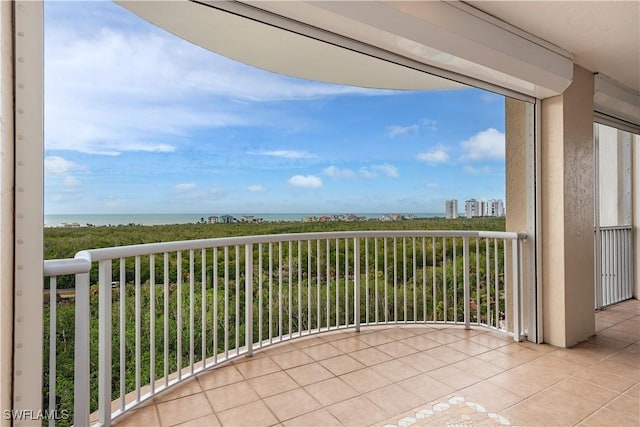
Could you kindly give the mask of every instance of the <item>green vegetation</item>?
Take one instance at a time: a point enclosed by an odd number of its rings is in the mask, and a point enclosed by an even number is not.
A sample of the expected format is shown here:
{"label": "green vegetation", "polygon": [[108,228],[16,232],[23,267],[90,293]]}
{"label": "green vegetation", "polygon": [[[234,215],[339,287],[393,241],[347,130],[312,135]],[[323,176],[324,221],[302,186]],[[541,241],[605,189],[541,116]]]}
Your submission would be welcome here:
{"label": "green vegetation", "polygon": [[[125,393],[135,390],[136,322],[140,329],[140,387],[150,382],[152,365],[156,379],[189,365],[191,356],[196,364],[203,359],[202,336],[206,336],[204,357],[208,358],[243,345],[245,341],[245,254],[243,249],[230,248],[227,254],[221,249],[215,253],[210,249],[204,254],[206,283],[200,283],[203,271],[201,251],[195,251],[193,275],[190,271],[188,251],[183,254],[180,269],[176,253],[170,255],[168,275],[165,282],[162,255],[154,256],[154,287],[150,281],[150,257],[140,259],[140,280],[136,285],[134,263],[130,259],[125,265],[125,283],[112,291],[113,306],[112,395],[115,400],[120,394],[120,340],[124,339]],[[326,242],[273,245],[272,269],[268,268],[268,246],[263,244],[262,259],[257,249],[253,249],[253,342],[320,327],[342,325],[355,322],[353,310],[354,293],[353,248],[345,248],[353,242],[331,241],[329,249]],[[368,256],[360,258],[360,322],[384,321],[463,320],[463,273],[462,240],[447,240],[445,262],[442,239],[367,239]],[[67,258],[84,249],[154,242],[248,235],[350,230],[449,229],[504,230],[504,219],[483,219],[465,220],[424,219],[392,222],[365,221],[360,222],[236,224],[152,226],[95,227],[75,229],[45,229],[45,258]],[[475,301],[479,302],[480,322],[495,322],[505,309],[503,303],[495,304],[495,277],[501,296],[504,288],[503,271],[497,276],[493,270],[496,255],[501,259],[504,249],[502,245],[488,247],[474,240],[470,246],[472,321],[476,321]],[[59,409],[73,409],[73,361],[74,299],[59,299],[57,306],[57,398]],[[97,410],[98,306],[97,285],[91,291],[90,357],[91,379],[91,410]],[[44,301],[45,326],[44,407],[48,406],[49,305]],[[152,320],[155,324],[154,359],[152,363],[150,337]],[[119,279],[120,264],[117,260],[113,262],[114,281]],[[165,302],[167,304],[168,340],[164,341]],[[120,330],[120,301],[124,307],[124,330]],[[59,284],[73,285],[72,278],[60,277]],[[190,352],[190,338],[193,333],[194,354]],[[168,353],[167,367],[164,363],[165,345]],[[375,245],[379,252],[378,260],[374,259]],[[141,314],[136,318],[136,300]],[[95,283],[97,275],[93,272],[91,283]],[[456,262],[451,259],[455,247]],[[225,328],[229,333],[225,343]]]}
{"label": "green vegetation", "polygon": [[130,225],[126,226],[65,228],[45,228],[44,233],[44,259],[71,258],[79,251],[89,249],[148,243],[210,238],[256,235],[314,232],[376,230],[466,230],[505,231],[505,218],[460,218],[453,220],[441,218],[428,218],[399,221],[379,221],[375,220],[350,222],[343,221],[321,222],[268,222],[256,224],[235,223],[231,224],[184,224],[153,226]]}

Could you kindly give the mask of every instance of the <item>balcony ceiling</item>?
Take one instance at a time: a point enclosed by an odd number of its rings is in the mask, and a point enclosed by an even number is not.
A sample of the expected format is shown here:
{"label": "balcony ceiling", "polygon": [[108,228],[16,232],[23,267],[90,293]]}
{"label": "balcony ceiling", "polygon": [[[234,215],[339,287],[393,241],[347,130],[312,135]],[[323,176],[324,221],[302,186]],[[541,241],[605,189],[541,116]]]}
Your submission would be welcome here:
{"label": "balcony ceiling", "polygon": [[467,3],[480,10],[564,49],[573,54],[575,63],[593,72],[600,72],[635,90],[640,92],[640,2],[635,1],[484,1],[472,0]]}
{"label": "balcony ceiling", "polygon": [[[436,89],[460,87],[456,82],[469,83],[486,82],[489,86],[506,88],[525,95],[543,98],[562,93],[573,78],[571,60],[594,73],[599,72],[635,90],[640,90],[640,2],[569,2],[565,1],[531,2],[472,1],[468,2],[416,2],[394,1],[343,2],[295,1],[221,1],[199,0],[167,2],[134,2],[114,0],[138,15],[202,47],[263,69],[309,79],[361,86],[400,89]],[[444,75],[454,81],[445,80],[423,72]],[[395,55],[385,59],[385,52]]]}

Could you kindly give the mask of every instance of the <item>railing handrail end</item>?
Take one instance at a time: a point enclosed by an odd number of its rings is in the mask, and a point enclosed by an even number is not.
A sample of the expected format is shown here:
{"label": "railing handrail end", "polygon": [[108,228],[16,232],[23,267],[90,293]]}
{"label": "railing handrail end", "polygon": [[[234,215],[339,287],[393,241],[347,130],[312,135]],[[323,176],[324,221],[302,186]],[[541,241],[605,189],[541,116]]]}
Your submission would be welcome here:
{"label": "railing handrail end", "polygon": [[44,259],[43,266],[44,277],[52,276],[56,276],[72,274],[80,274],[89,273],[91,266],[90,258],[78,257],[79,256],[72,258],[45,260]]}

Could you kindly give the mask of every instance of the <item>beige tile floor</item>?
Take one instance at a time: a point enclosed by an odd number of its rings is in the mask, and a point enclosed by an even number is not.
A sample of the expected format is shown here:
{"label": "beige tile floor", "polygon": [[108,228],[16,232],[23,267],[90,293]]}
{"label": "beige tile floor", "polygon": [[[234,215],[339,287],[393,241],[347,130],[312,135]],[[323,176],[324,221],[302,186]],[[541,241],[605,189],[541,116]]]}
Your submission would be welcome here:
{"label": "beige tile floor", "polygon": [[596,314],[597,335],[570,349],[516,342],[499,334],[480,328],[467,331],[458,327],[421,326],[394,326],[328,333],[270,347],[253,355],[204,372],[180,385],[157,396],[151,403],[124,415],[117,422],[117,426],[286,426],[381,425],[405,426],[418,425],[471,425],[484,426],[517,425],[640,426],[640,300],[630,300]]}

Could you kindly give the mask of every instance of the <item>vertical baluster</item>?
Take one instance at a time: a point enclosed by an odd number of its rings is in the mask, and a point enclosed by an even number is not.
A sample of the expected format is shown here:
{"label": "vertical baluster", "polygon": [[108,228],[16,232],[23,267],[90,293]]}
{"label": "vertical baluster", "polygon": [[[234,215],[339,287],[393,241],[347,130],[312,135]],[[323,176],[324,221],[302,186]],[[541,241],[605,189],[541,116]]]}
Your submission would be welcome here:
{"label": "vertical baluster", "polygon": [[437,286],[436,263],[436,238],[432,236],[431,240],[432,246],[432,305],[433,321],[436,322],[437,320],[436,302],[437,300]]}
{"label": "vertical baluster", "polygon": [[[99,312],[98,316],[99,322],[98,377],[99,375],[98,406],[98,421],[101,426],[110,426],[111,422],[112,382],[111,376],[112,370],[112,360],[111,355],[112,345],[112,333],[111,304],[112,260],[99,261]],[[74,364],[89,362],[89,344],[87,339],[86,347],[87,353],[81,358],[75,358]],[[89,291],[88,274],[86,280],[86,299],[87,309],[89,303],[88,292]],[[87,395],[82,397],[82,400],[89,398],[89,389],[86,390]],[[76,341],[76,346],[84,347],[83,343]],[[76,304],[86,302],[76,299]],[[86,377],[89,382],[88,369],[87,365]],[[139,364],[136,360],[136,371],[139,367]],[[86,320],[88,329],[89,320],[88,316]],[[136,309],[136,318],[139,313]],[[136,345],[140,344],[138,339]],[[75,297],[78,298],[77,292]],[[86,360],[79,360],[86,358]]]}
{"label": "vertical baluster", "polygon": [[388,238],[383,238],[384,246],[384,307],[385,323],[388,323],[389,312],[388,307],[388,251],[387,244]]}
{"label": "vertical baluster", "polygon": [[278,334],[279,340],[282,340],[283,332],[283,317],[282,294],[283,270],[282,271],[283,257],[283,246],[281,240],[278,244],[278,254],[279,258],[278,265]]}
{"label": "vertical baluster", "polygon": [[150,288],[149,295],[149,344],[150,350],[149,354],[150,358],[149,362],[150,374],[149,372],[151,394],[155,394],[155,319],[155,287],[156,283],[155,274],[155,254],[149,254],[149,275],[150,273],[149,284]]}
{"label": "vertical baluster", "polygon": [[245,344],[248,357],[253,355],[253,244],[246,244],[245,247]]}
{"label": "vertical baluster", "polygon": [[501,316],[500,312],[499,295],[499,263],[498,246],[497,239],[493,238],[494,248],[494,282],[495,290],[494,294],[495,302],[495,309],[496,327],[500,330],[500,324]]}
{"label": "vertical baluster", "polygon": [[[520,341],[521,331],[521,325],[520,321],[521,317],[520,310],[520,293],[521,283],[518,279],[518,282],[514,284],[513,293],[513,307],[514,311],[513,316],[514,322],[513,333],[515,341]],[[520,279],[520,267],[519,263],[520,257],[520,246],[518,240],[514,240],[512,248],[513,253],[512,258],[514,277]]]}
{"label": "vertical baluster", "polygon": [[[505,325],[504,329],[508,334],[510,325],[512,325],[513,330],[513,323],[515,320],[513,317],[513,309],[509,311],[509,301],[510,295],[509,290],[510,286],[513,289],[516,285],[518,281],[516,275],[517,272],[512,270],[512,275],[511,282],[507,284],[507,267],[510,260],[508,256],[507,242],[506,239],[502,239],[503,249],[503,254],[502,267],[504,274],[504,294],[503,298],[505,310],[505,322],[504,320]],[[518,240],[511,240],[511,245],[518,244]]]}
{"label": "vertical baluster", "polygon": [[125,303],[126,295],[126,262],[125,258],[120,258],[119,263],[119,295],[120,299],[119,304],[119,310],[120,336],[119,341],[120,377],[120,409],[123,413],[125,409],[126,381],[126,307]]}
{"label": "vertical baluster", "polygon": [[330,299],[330,283],[331,279],[330,274],[330,241],[328,238],[325,242],[326,246],[326,258],[325,262],[326,274],[326,326],[328,331],[330,328],[330,324],[331,320],[330,311],[331,304]]}
{"label": "vertical baluster", "polygon": [[201,346],[202,368],[206,368],[207,364],[207,350],[206,352],[207,344],[207,322],[206,324],[207,316],[207,291],[206,287],[207,281],[207,252],[206,248],[202,248],[201,251],[201,332]]}
{"label": "vertical baluster", "polygon": [[318,332],[320,332],[322,323],[321,314],[321,275],[320,270],[321,272],[321,241],[317,239],[316,244],[316,279],[317,291],[316,289],[317,295],[317,326]]}
{"label": "vertical baluster", "polygon": [[418,292],[417,287],[417,279],[416,275],[417,271],[416,267],[416,245],[415,236],[412,239],[412,255],[413,267],[412,271],[413,275],[413,323],[417,322],[417,296]]}
{"label": "vertical baluster", "polygon": [[616,265],[617,289],[617,295],[616,302],[623,300],[622,287],[623,278],[622,271],[622,261],[623,257],[622,248],[622,239],[621,235],[623,230],[618,229],[615,231],[616,235],[616,247],[617,261]]}
{"label": "vertical baluster", "polygon": [[141,290],[140,267],[141,261],[140,256],[135,256],[135,270],[134,274],[135,278],[135,385],[136,391],[135,389],[136,402],[140,402],[141,394],[141,318]]}
{"label": "vertical baluster", "polygon": [[335,242],[336,246],[335,247],[336,261],[335,266],[336,270],[335,272],[336,294],[336,299],[335,303],[336,311],[335,315],[336,327],[337,329],[340,325],[339,316],[339,297],[340,293],[339,270],[340,272],[339,263],[340,254],[339,247],[339,239],[336,239]]}
{"label": "vertical baluster", "polygon": [[240,248],[239,244],[234,246],[235,268],[235,351],[237,356],[240,351],[240,319],[241,321],[240,311]]}
{"label": "vertical baluster", "polygon": [[228,359],[229,355],[229,288],[229,247],[224,245],[224,349],[225,359]]}
{"label": "vertical baluster", "polygon": [[422,275],[423,281],[422,285],[423,287],[422,291],[423,309],[423,314],[422,321],[427,323],[427,293],[426,295],[427,281],[426,277],[427,275],[427,266],[426,243],[426,237],[422,237],[421,242],[422,240]]}
{"label": "vertical baluster", "polygon": [[307,242],[307,332],[311,334],[312,326],[312,304],[311,291],[312,271],[312,244],[310,239]]}
{"label": "vertical baluster", "polygon": [[354,320],[355,328],[356,332],[360,332],[360,240],[356,237],[354,240],[354,303]]}
{"label": "vertical baluster", "polygon": [[379,277],[378,270],[378,238],[375,238],[374,243],[374,268],[375,280],[374,278],[375,292],[374,298],[375,304],[375,323],[377,324],[379,321],[379,282],[378,275]]}
{"label": "vertical baluster", "polygon": [[297,241],[298,257],[298,276],[297,280],[298,290],[297,297],[298,295],[298,332],[301,336],[302,328],[302,297],[301,293],[302,285],[302,254],[301,249],[302,241]]}
{"label": "vertical baluster", "polygon": [[[169,359],[168,354],[169,350],[169,329],[168,325],[169,317],[169,253],[165,252],[163,255],[163,269],[164,283],[163,316],[164,326],[163,330],[164,360],[163,364],[164,372],[164,386],[168,388],[169,374]],[[121,288],[125,282],[121,281]],[[124,347],[122,351],[124,354]]]}
{"label": "vertical baluster", "polygon": [[452,256],[453,283],[453,296],[454,300],[453,305],[454,319],[454,323],[458,323],[458,300],[457,296],[458,292],[457,279],[457,242],[455,236],[452,240],[453,251]]}
{"label": "vertical baluster", "polygon": [[632,245],[632,241],[631,230],[627,229],[625,233],[626,239],[625,251],[626,269],[626,292],[625,299],[629,299],[632,298],[633,276],[633,266],[631,261],[632,251],[631,249]]}
{"label": "vertical baluster", "polygon": [[212,274],[213,288],[213,342],[214,360],[214,364],[217,364],[218,360],[218,355],[219,351],[218,346],[218,331],[219,327],[218,322],[218,304],[219,306],[218,297],[218,248],[214,246],[213,251],[213,270]]}
{"label": "vertical baluster", "polygon": [[177,281],[176,287],[177,297],[176,313],[177,319],[176,318],[177,326],[176,330],[177,332],[177,351],[176,364],[178,379],[179,381],[181,379],[182,363],[181,356],[182,358],[182,251],[177,251],[177,265],[176,269]]}
{"label": "vertical baluster", "polygon": [[272,242],[268,242],[268,269],[269,274],[268,285],[268,320],[269,325],[268,327],[269,341],[270,345],[273,341],[273,309],[272,311],[273,303],[273,247]]}
{"label": "vertical baluster", "polygon": [[[90,290],[89,273],[84,273],[75,275],[76,297],[75,303],[74,354],[74,425],[89,425],[89,409],[90,371],[89,367],[90,357],[89,332],[90,306]],[[103,374],[100,373],[103,364],[99,364],[99,376],[104,384]],[[102,402],[106,399],[100,394],[98,402]],[[100,322],[100,331],[104,330],[102,323],[104,319]],[[104,411],[103,404],[98,410]],[[99,346],[103,340],[99,339]]]}
{"label": "vertical baluster", "polygon": [[402,239],[402,246],[403,248],[402,252],[403,262],[402,260],[403,266],[403,320],[406,324],[407,320],[407,258],[406,249],[407,245],[405,236]]}
{"label": "vertical baluster", "polygon": [[612,237],[611,238],[612,232],[608,229],[606,234],[607,260],[607,305],[612,304],[614,296],[613,291],[612,262],[613,258]]}
{"label": "vertical baluster", "polygon": [[468,330],[470,329],[470,274],[469,245],[469,237],[463,237],[463,283],[464,315],[465,329]]}
{"label": "vertical baluster", "polygon": [[258,308],[258,342],[260,347],[264,346],[263,345],[263,285],[263,245],[259,243],[258,248]]}
{"label": "vertical baluster", "polygon": [[195,286],[195,265],[194,258],[195,254],[193,248],[189,252],[189,356],[190,374],[193,375],[194,371],[194,364],[195,342],[194,338],[195,332],[195,300],[194,296]]}
{"label": "vertical baluster", "polygon": [[365,264],[365,323],[369,325],[369,266],[369,248],[368,243],[369,239],[365,238],[364,240],[365,244],[365,256],[364,260]]}
{"label": "vertical baluster", "polygon": [[626,247],[625,249],[626,242],[626,238],[624,230],[620,229],[619,233],[620,237],[620,273],[621,277],[620,284],[620,292],[621,300],[626,299]]}
{"label": "vertical baluster", "polygon": [[493,326],[491,316],[491,269],[490,259],[491,253],[489,243],[489,239],[485,237],[485,260],[486,264],[485,268],[486,290],[486,326]]}
{"label": "vertical baluster", "polygon": [[443,265],[442,269],[443,279],[443,319],[445,323],[448,321],[447,308],[448,303],[447,286],[447,248],[446,237],[443,237]]}
{"label": "vertical baluster", "polygon": [[344,272],[345,277],[344,281],[345,285],[345,326],[348,327],[350,323],[349,320],[349,293],[350,295],[349,285],[349,239],[344,238],[345,246],[345,253],[344,266],[345,274]]}
{"label": "vertical baluster", "polygon": [[[56,364],[57,354],[57,329],[56,325],[57,303],[57,276],[51,276],[49,280],[49,365],[49,398],[48,407],[49,411],[57,410],[56,396],[57,394],[57,386],[56,382],[57,376]],[[49,419],[49,426],[53,427],[55,424],[54,416]]]}
{"label": "vertical baluster", "polygon": [[601,230],[602,249],[602,261],[603,267],[601,276],[602,286],[603,306],[609,305],[609,294],[608,271],[608,261],[610,256],[610,252],[608,249],[608,230]]}
{"label": "vertical baluster", "polygon": [[397,266],[397,240],[394,236],[393,241],[393,303],[394,317],[393,321],[397,323],[398,319],[397,306],[397,288],[398,284],[397,281],[398,277]]}
{"label": "vertical baluster", "polygon": [[480,240],[476,237],[475,241],[476,245],[476,304],[476,323],[479,324],[481,323],[480,314],[481,307],[480,292],[480,254],[479,250],[480,246]]}
{"label": "vertical baluster", "polygon": [[292,320],[293,316],[292,303],[293,271],[292,241],[289,241],[288,244],[288,304],[288,329],[289,337],[291,340],[292,334]]}

